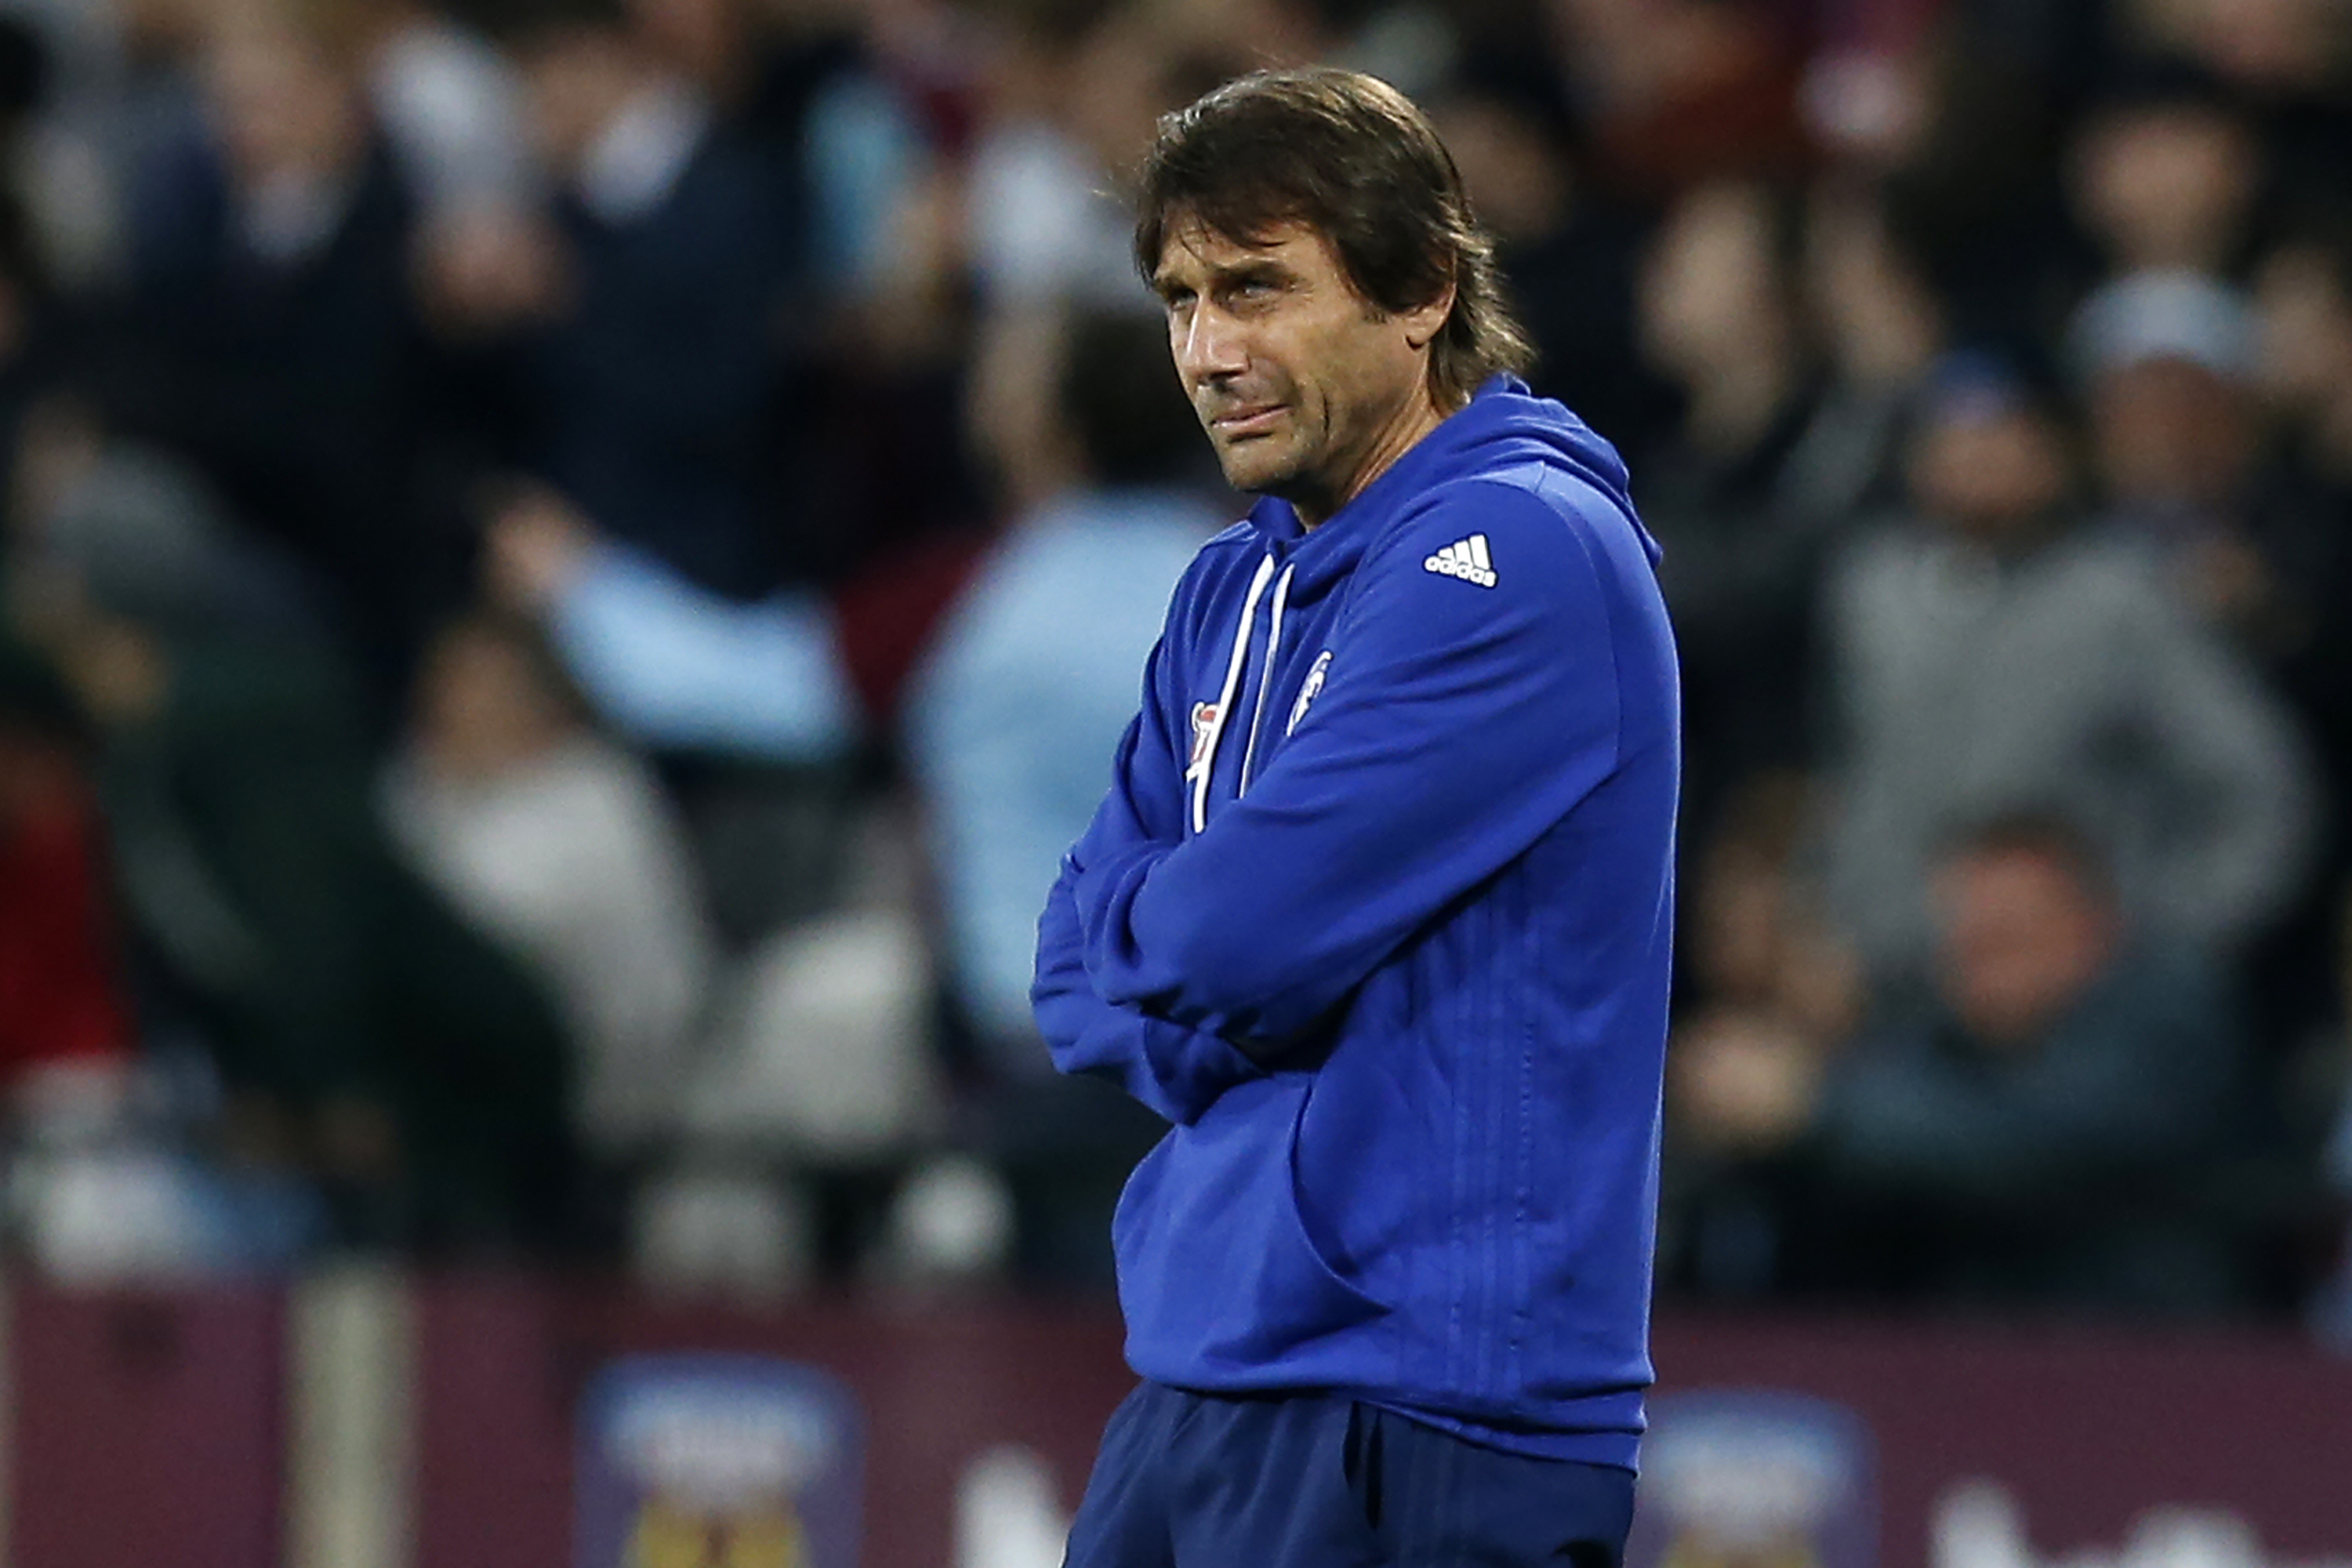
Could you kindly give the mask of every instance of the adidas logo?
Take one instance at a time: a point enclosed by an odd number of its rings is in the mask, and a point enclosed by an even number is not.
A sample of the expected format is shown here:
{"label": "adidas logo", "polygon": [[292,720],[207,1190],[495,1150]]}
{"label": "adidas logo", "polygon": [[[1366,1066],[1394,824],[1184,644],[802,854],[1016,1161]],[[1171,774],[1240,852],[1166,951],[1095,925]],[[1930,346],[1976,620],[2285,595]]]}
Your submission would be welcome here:
{"label": "adidas logo", "polygon": [[1486,588],[1496,587],[1498,580],[1489,554],[1486,535],[1479,532],[1441,550],[1424,559],[1424,571],[1449,576]]}

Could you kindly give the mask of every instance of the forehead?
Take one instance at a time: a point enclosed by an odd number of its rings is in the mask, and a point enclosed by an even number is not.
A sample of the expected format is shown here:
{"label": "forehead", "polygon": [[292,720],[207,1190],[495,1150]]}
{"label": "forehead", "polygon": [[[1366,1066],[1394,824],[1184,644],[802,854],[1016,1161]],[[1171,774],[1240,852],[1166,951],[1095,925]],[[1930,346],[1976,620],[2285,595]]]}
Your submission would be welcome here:
{"label": "forehead", "polygon": [[1948,852],[1942,869],[1946,880],[1956,887],[2021,898],[2035,896],[2091,896],[2095,890],[2096,869],[2079,851],[2060,841],[2030,838],[1967,845]]}
{"label": "forehead", "polygon": [[1251,239],[1240,239],[1207,226],[1199,218],[1189,215],[1171,219],[1166,230],[1153,279],[1157,283],[1202,278],[1271,263],[1309,277],[1338,272],[1337,259],[1323,235],[1309,225],[1295,220],[1279,221]]}

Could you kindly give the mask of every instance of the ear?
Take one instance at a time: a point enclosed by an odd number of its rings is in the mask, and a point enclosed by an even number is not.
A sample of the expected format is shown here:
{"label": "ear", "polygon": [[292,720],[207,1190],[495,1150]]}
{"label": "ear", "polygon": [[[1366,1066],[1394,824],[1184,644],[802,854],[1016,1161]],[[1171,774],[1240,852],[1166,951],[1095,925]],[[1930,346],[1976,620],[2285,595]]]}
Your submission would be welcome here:
{"label": "ear", "polygon": [[1455,285],[1450,279],[1440,293],[1428,302],[1401,313],[1397,318],[1403,327],[1409,346],[1416,351],[1426,349],[1443,329],[1450,316],[1456,298]]}

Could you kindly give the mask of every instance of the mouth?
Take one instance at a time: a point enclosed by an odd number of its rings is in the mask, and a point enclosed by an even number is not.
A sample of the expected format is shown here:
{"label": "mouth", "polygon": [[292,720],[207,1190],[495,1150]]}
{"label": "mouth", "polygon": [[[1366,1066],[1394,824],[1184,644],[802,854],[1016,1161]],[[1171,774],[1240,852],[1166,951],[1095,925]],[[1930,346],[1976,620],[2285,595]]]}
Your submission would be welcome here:
{"label": "mouth", "polygon": [[1269,433],[1286,412],[1286,406],[1280,404],[1270,404],[1237,409],[1216,416],[1210,423],[1210,429],[1214,435],[1226,439],[1243,439]]}

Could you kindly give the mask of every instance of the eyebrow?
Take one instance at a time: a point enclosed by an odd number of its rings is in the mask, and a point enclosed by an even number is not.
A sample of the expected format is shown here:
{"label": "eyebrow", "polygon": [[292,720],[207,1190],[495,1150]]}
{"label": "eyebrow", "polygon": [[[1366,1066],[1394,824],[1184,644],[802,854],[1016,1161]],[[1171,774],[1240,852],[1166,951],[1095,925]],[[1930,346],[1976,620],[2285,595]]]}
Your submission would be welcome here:
{"label": "eyebrow", "polygon": [[[1211,287],[1245,281],[1283,281],[1294,276],[1292,269],[1279,260],[1268,256],[1208,267],[1206,281]],[[1164,299],[1179,286],[1169,273],[1163,271],[1154,275],[1150,282],[1153,291]]]}

